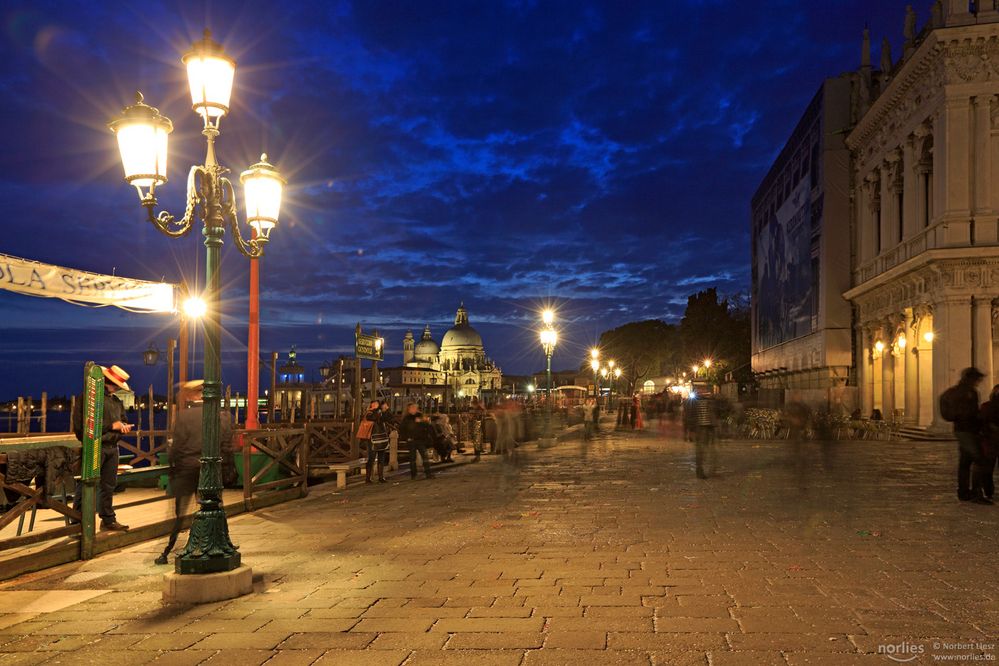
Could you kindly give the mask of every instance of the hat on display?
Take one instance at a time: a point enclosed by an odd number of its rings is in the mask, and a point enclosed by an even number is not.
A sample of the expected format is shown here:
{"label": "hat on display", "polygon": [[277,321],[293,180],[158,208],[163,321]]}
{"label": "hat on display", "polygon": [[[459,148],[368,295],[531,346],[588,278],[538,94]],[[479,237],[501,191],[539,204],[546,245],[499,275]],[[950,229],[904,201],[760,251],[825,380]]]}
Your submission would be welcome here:
{"label": "hat on display", "polygon": [[130,391],[127,381],[131,376],[117,365],[113,365],[109,367],[102,367],[102,371],[105,378],[112,383],[125,390]]}

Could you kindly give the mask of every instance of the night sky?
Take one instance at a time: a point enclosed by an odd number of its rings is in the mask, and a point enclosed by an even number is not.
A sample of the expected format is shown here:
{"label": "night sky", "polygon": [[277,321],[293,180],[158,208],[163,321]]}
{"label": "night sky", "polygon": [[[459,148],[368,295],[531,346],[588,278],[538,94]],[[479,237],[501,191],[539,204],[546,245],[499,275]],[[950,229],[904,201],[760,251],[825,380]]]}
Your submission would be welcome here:
{"label": "night sky", "polygon": [[[438,341],[463,300],[491,355],[507,373],[528,373],[544,367],[535,329],[541,304],[557,305],[562,343],[556,352],[555,368],[577,366],[602,331],[632,320],[681,316],[688,294],[713,285],[723,294],[749,290],[749,199],[823,78],[858,67],[861,31],[869,23],[875,50],[887,34],[898,58],[905,0],[568,2],[364,2],[107,3],[4,2],[0,26],[2,252],[50,263],[144,279],[204,282],[200,233],[172,241],[145,221],[134,190],[124,184],[115,140],[105,126],[139,90],[172,121],[169,184],[158,191],[161,204],[180,214],[186,168],[204,159],[200,121],[193,113],[180,57],[207,26],[238,62],[231,115],[223,120],[218,157],[238,175],[265,150],[290,181],[280,222],[262,264],[262,353],[296,346],[308,371],[352,348],[354,322],[381,329],[388,339],[388,364],[400,363],[402,333],[429,323]],[[163,351],[178,326],[170,316],[87,308],[0,291],[0,397],[77,392],[84,360],[123,365],[141,392],[152,381],[162,393],[166,367],[142,368],[141,353],[152,341]],[[247,261],[228,242],[224,254],[224,382],[245,391]],[[929,1],[915,4],[922,26]]]}

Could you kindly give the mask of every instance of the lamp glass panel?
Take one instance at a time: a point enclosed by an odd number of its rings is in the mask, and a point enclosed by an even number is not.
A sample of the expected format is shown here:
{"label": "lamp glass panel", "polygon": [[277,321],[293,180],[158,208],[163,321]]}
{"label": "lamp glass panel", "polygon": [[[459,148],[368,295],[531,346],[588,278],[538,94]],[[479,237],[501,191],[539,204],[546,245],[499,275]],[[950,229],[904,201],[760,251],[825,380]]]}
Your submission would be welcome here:
{"label": "lamp glass panel", "polygon": [[281,203],[283,186],[280,180],[265,174],[257,173],[244,179],[243,184],[247,218],[248,222],[252,225],[256,220],[262,220],[270,223],[270,227],[274,226],[273,221],[278,220]]}
{"label": "lamp glass panel", "polygon": [[[206,56],[190,58],[187,63],[187,70],[192,100],[192,103],[203,116],[215,117],[223,115],[229,107],[234,76],[234,66],[230,61],[220,58]],[[224,108],[207,105],[220,105]]]}
{"label": "lamp glass panel", "polygon": [[147,187],[166,180],[168,135],[166,128],[152,123],[130,123],[117,129],[116,134],[126,180],[138,176],[148,176],[144,178],[137,178],[130,180],[131,184],[142,187]]}

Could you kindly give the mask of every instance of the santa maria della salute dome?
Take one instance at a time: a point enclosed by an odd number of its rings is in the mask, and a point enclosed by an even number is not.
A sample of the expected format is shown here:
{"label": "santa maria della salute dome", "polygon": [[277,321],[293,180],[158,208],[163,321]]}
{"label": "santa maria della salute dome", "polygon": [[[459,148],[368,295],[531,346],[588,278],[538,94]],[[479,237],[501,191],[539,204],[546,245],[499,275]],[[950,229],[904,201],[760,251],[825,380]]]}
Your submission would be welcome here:
{"label": "santa maria della salute dome", "polygon": [[403,367],[399,369],[399,384],[404,386],[447,387],[468,396],[478,396],[484,391],[500,389],[502,381],[502,372],[493,361],[487,357],[481,335],[471,326],[466,308],[461,304],[456,312],[454,325],[443,334],[440,345],[434,340],[429,324],[425,327],[420,340],[416,340],[411,330],[406,333],[403,342]]}

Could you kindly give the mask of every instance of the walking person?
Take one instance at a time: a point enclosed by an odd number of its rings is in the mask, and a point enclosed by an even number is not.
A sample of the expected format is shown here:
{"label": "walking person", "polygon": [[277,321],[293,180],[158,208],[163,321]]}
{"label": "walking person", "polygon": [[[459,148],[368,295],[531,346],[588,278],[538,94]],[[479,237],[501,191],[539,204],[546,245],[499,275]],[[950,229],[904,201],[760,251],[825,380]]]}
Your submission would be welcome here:
{"label": "walking person", "polygon": [[[122,435],[130,432],[133,426],[125,422],[125,407],[116,394],[119,390],[130,391],[127,382],[129,374],[115,364],[109,367],[101,367],[104,378],[104,392],[101,446],[98,514],[100,518],[100,529],[104,531],[127,531],[129,527],[118,522],[113,506],[113,497],[117,482],[117,472],[119,461],[119,452],[118,443]],[[73,431],[79,441],[83,442],[83,409],[84,397],[82,393],[76,400],[72,421]],[[77,481],[74,495],[73,508],[77,511],[81,511],[82,499],[82,481]]]}
{"label": "walking person", "polygon": [[713,399],[707,396],[698,396],[693,402],[693,423],[695,430],[695,453],[696,475],[699,479],[707,479],[709,474],[706,468],[710,470],[710,476],[716,472],[717,462],[716,436],[717,416]]}
{"label": "walking person", "polygon": [[989,400],[982,405],[980,412],[983,428],[983,433],[977,477],[973,483],[973,492],[980,495],[990,502],[994,502],[994,472],[999,454],[999,383],[992,390]]}
{"label": "walking person", "polygon": [[972,475],[977,472],[976,463],[980,456],[980,435],[982,428],[980,417],[979,395],[977,389],[984,376],[977,368],[970,367],[963,370],[958,384],[947,389],[940,397],[939,404],[941,415],[944,419],[953,423],[955,436],[958,441],[959,462],[957,479],[958,483],[957,493],[960,501],[970,501],[982,504],[992,504],[982,496],[974,494],[972,490]]}
{"label": "walking person", "polygon": [[366,469],[366,483],[372,483],[372,473],[377,461],[378,483],[385,483],[384,468],[388,462],[389,430],[379,401],[372,400],[358,430],[358,440],[366,445],[367,454]]}
{"label": "walking person", "polygon": [[417,411],[414,415],[414,420],[410,430],[410,473],[412,481],[417,478],[417,463],[416,458],[418,453],[421,458],[426,479],[432,479],[433,475],[428,455],[428,449],[433,447],[434,434],[430,424],[423,414]]}
{"label": "walking person", "polygon": [[[175,545],[191,500],[197,492],[203,447],[203,380],[193,380],[181,385],[178,397],[179,412],[169,448],[170,472],[170,488],[174,496],[175,518],[167,544],[163,552],[154,562],[159,565],[168,564],[168,558]],[[232,434],[228,412],[222,410],[219,414],[219,442],[223,460],[232,457]]]}
{"label": "walking person", "polygon": [[583,406],[584,436],[584,440],[590,440],[592,437],[595,430],[595,410],[594,401],[591,399],[587,399]]}
{"label": "walking person", "polygon": [[398,444],[400,448],[405,447],[409,452],[410,460],[412,460],[414,454],[410,444],[415,431],[415,425],[419,409],[417,403],[408,403],[405,408],[403,415],[399,422],[398,429]]}

